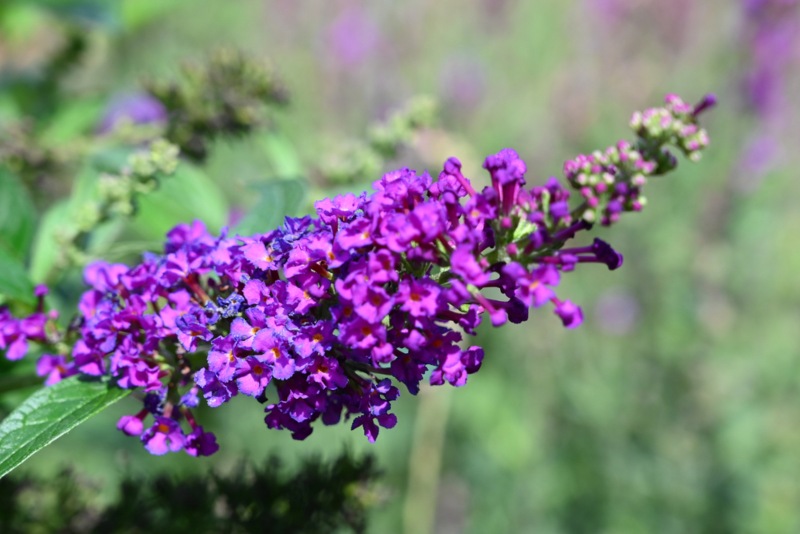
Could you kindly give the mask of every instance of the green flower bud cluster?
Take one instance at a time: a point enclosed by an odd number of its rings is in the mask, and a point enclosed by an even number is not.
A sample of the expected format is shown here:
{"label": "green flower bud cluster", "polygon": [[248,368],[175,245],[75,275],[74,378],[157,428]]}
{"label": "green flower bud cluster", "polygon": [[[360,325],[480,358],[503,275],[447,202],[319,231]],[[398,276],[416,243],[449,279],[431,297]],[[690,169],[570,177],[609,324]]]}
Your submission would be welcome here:
{"label": "green flower bud cluster", "polygon": [[[635,112],[631,118],[630,125],[639,137],[642,149],[672,145],[678,148],[690,161],[698,161],[701,156],[701,151],[708,146],[709,140],[707,132],[698,126],[696,119],[697,114],[709,106],[714,105],[711,100],[704,100],[696,106],[686,104],[675,95],[668,95],[666,99],[666,107],[651,108],[642,112]],[[664,159],[667,164],[673,159],[658,153],[645,155],[657,159]],[[663,169],[659,168],[652,174],[661,174],[673,170],[671,166]],[[714,99],[712,95],[706,99]]]}
{"label": "green flower bud cluster", "polygon": [[434,99],[424,96],[418,96],[410,101],[405,107],[392,114],[385,122],[375,125],[369,129],[366,141],[352,141],[341,144],[337,150],[330,151],[319,170],[327,182],[345,185],[365,182],[382,173],[387,162],[397,157],[400,150],[411,142],[417,132],[434,124],[438,114],[437,104]]}
{"label": "green flower bud cluster", "polygon": [[106,173],[100,176],[96,192],[96,198],[81,205],[75,212],[73,220],[74,226],[62,229],[57,238],[64,251],[60,267],[86,263],[85,249],[89,235],[100,225],[116,217],[132,217],[137,211],[137,196],[152,192],[157,188],[160,178],[174,173],[177,167],[179,151],[178,147],[162,139],[153,142],[148,150],[131,155],[126,166],[117,174]]}
{"label": "green flower bud cluster", "polygon": [[237,51],[230,49],[222,49],[210,55],[203,63],[187,63],[182,66],[180,80],[176,82],[148,81],[144,83],[145,89],[162,103],[167,111],[168,122],[165,137],[180,147],[181,153],[192,161],[201,162],[207,157],[209,142],[222,135],[243,135],[268,123],[270,107],[284,105],[289,99],[284,87],[268,66]]}
{"label": "green flower bud cluster", "polygon": [[709,142],[707,132],[698,125],[697,116],[717,102],[713,95],[708,95],[699,103],[693,106],[682,101],[678,96],[671,94],[666,97],[664,106],[635,112],[629,124],[638,137],[633,143],[621,141],[605,150],[579,156],[565,163],[564,172],[567,180],[573,188],[578,190],[585,202],[573,211],[572,216],[590,223],[599,221],[606,226],[615,222],[623,211],[640,211],[648,202],[641,192],[649,177],[662,175],[676,168],[677,158],[670,148],[675,147],[691,161],[698,161]]}
{"label": "green flower bud cluster", "polygon": [[368,137],[369,146],[385,160],[394,158],[402,146],[411,142],[415,133],[421,129],[429,127],[435,122],[437,114],[437,104],[431,97],[419,96],[410,101],[405,107],[392,115],[385,123],[377,125],[370,129]]}

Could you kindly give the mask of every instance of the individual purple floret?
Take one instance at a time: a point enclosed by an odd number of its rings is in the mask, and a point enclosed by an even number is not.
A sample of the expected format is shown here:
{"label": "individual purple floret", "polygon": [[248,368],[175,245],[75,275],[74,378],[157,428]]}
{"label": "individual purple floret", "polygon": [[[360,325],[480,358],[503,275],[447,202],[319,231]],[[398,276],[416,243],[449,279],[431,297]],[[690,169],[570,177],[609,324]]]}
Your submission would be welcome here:
{"label": "individual purple floret", "polygon": [[[329,425],[348,420],[374,442],[381,428],[393,428],[398,421],[391,408],[400,393],[393,380],[415,395],[427,374],[431,384],[461,386],[483,365],[484,349],[464,343],[487,315],[493,326],[527,321],[531,308],[549,308],[568,329],[583,323],[581,307],[556,295],[561,276],[585,263],[600,263],[612,270],[622,266],[623,256],[603,240],[572,244],[596,221],[611,225],[624,212],[642,209],[645,177],[668,172],[676,163],[665,147],[671,144],[694,160],[708,140],[695,120],[710,99],[695,107],[670,94],[666,106],[635,115],[632,124],[639,138],[565,163],[567,181],[583,200],[573,208],[569,190],[553,177],[542,186],[526,189],[526,165],[515,151],[507,148],[485,159],[492,185],[477,193],[454,158],[448,159],[437,180],[405,168],[389,173],[374,183],[372,195],[346,195],[316,202],[316,217],[287,218],[282,228],[254,236],[210,236],[199,221],[170,230],[163,255],[147,254],[136,267],[96,262],[85,269],[88,290],[80,300],[78,316],[68,334],[77,337],[70,355],[51,350],[40,359],[38,371],[50,384],[70,374],[109,375],[119,387],[144,391],[144,409],[117,422],[121,432],[138,437],[153,455],[182,449],[193,456],[213,454],[218,448],[214,436],[198,425],[192,412],[202,396],[210,407],[218,407],[241,393],[265,404],[266,427],[289,430],[297,440],[309,436],[316,421]],[[26,319],[15,319],[6,308],[0,308],[0,345],[11,359],[22,357],[28,339],[64,347],[59,332],[48,333],[40,299],[39,309]]]}
{"label": "individual purple floret", "polygon": [[186,439],[180,426],[177,421],[171,418],[161,416],[157,416],[153,425],[142,433],[141,439],[145,447],[151,454],[160,455],[181,450],[184,446]]}
{"label": "individual purple floret", "polygon": [[[48,341],[47,326],[57,319],[58,313],[54,310],[44,314],[44,299],[48,293],[48,289],[42,284],[33,289],[37,301],[36,312],[22,319],[15,318],[6,307],[0,305],[0,350],[6,351],[6,358],[13,361],[21,359],[27,354],[29,347],[28,341],[33,341],[41,343]],[[56,356],[51,356],[51,360],[41,362],[39,376],[48,375],[48,379],[53,383],[50,377],[66,373],[58,370],[58,361]],[[53,375],[54,369],[58,374]]]}

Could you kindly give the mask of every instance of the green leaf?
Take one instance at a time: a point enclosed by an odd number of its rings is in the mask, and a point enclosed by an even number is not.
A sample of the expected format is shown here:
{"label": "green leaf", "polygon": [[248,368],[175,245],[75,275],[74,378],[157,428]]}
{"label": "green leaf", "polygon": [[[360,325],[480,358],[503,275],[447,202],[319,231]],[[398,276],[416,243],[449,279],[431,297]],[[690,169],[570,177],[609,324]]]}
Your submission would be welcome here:
{"label": "green leaf", "polygon": [[85,208],[86,204],[100,199],[99,190],[100,179],[103,173],[118,175],[123,168],[127,165],[128,159],[134,151],[125,147],[112,147],[91,154],[89,158],[76,174],[69,197],[70,211],[71,216],[75,217],[79,215],[80,211]]}
{"label": "green leaf", "polygon": [[264,136],[260,141],[265,152],[273,165],[273,173],[278,176],[298,176],[303,174],[304,170],[299,156],[292,143],[285,137],[277,133],[272,132],[268,135]]}
{"label": "green leaf", "polygon": [[[122,149],[113,149],[94,154],[78,173],[74,181],[70,197],[56,203],[43,215],[33,242],[29,271],[30,277],[35,283],[47,282],[62,253],[63,246],[59,240],[59,234],[74,227],[74,220],[87,203],[97,199],[99,178],[103,169],[112,172],[122,165],[130,151]],[[119,223],[111,223],[96,229],[91,239],[91,247],[92,251],[119,233]],[[104,239],[96,234],[103,234]]]}
{"label": "green leaf", "polygon": [[0,167],[0,247],[21,261],[25,260],[34,234],[36,219],[36,211],[27,190],[11,172],[4,168]]}
{"label": "green leaf", "polygon": [[26,37],[31,35],[42,22],[42,15],[35,7],[18,3],[16,4],[3,2],[0,8],[0,32],[3,36],[5,41],[11,44],[18,44],[23,41]]}
{"label": "green leaf", "polygon": [[91,22],[97,24],[101,24],[107,27],[114,28],[119,27],[119,7],[116,3],[105,0],[27,0],[32,4],[40,6],[44,8],[53,10],[56,14],[68,19]]}
{"label": "green leaf", "polygon": [[167,12],[178,5],[178,1],[174,0],[123,0],[122,5],[122,17],[124,26],[127,31],[135,31],[160,18]]}
{"label": "green leaf", "polygon": [[118,175],[123,168],[127,167],[131,156],[137,152],[141,152],[141,148],[134,148],[127,146],[111,146],[90,154],[89,165],[93,172],[96,181],[102,172]]}
{"label": "green leaf", "polygon": [[70,377],[50,387],[45,388],[35,393],[0,423],[0,479],[32,455],[83,422],[131,393],[131,390],[124,390],[108,384],[107,380],[99,381],[87,381],[77,377]]}
{"label": "green leaf", "polygon": [[138,198],[139,210],[133,221],[133,226],[142,236],[153,239],[163,240],[165,234],[178,223],[188,223],[195,219],[200,219],[205,223],[211,232],[217,232],[226,223],[228,215],[228,207],[223,191],[204,173],[200,169],[182,161],[174,176],[160,178],[159,189]]}
{"label": "green leaf", "polygon": [[64,200],[55,204],[45,213],[40,222],[33,246],[29,271],[30,277],[36,284],[46,282],[49,274],[58,261],[61,248],[57,238],[60,229],[67,227],[70,223],[71,213],[69,200]]}
{"label": "green leaf", "polygon": [[4,251],[3,247],[0,245],[0,297],[4,297],[30,303],[35,303],[35,298],[33,294],[33,285],[30,280],[22,263]]}
{"label": "green leaf", "polygon": [[304,180],[297,179],[293,180],[278,180],[259,184],[260,198],[257,203],[236,226],[233,233],[241,235],[248,235],[267,232],[281,225],[287,215],[293,216],[297,214],[305,197],[307,188]]}
{"label": "green leaf", "polygon": [[41,133],[40,142],[49,145],[55,145],[68,142],[90,130],[98,123],[105,104],[100,100],[72,100],[70,104],[59,109],[49,121],[47,128]]}
{"label": "green leaf", "polygon": [[86,203],[96,198],[97,183],[99,174],[92,163],[85,165],[78,173],[73,185],[70,197],[54,204],[42,215],[33,243],[29,272],[31,280],[36,283],[46,283],[61,257],[63,246],[59,239],[59,234],[63,234],[66,230],[74,228],[74,219]]}

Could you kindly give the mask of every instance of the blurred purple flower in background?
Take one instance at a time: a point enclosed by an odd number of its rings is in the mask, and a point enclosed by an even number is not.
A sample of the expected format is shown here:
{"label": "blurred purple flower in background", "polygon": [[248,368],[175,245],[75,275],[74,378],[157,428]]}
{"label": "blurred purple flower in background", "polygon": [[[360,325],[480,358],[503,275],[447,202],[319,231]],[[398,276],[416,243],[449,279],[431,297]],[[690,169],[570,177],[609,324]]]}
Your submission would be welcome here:
{"label": "blurred purple flower in background", "polygon": [[742,152],[741,168],[743,172],[738,178],[738,187],[746,191],[754,189],[766,173],[771,170],[783,155],[777,140],[785,137],[787,111],[790,107],[788,87],[793,70],[792,66],[797,63],[800,56],[798,52],[800,25],[800,0],[743,0],[743,32],[748,54],[748,62],[744,68],[741,81],[742,95],[745,106],[752,111],[759,123],[753,128],[754,134],[747,142]]}
{"label": "blurred purple flower in background", "polygon": [[510,14],[514,8],[516,3],[512,0],[482,0],[483,9],[486,16],[484,20],[488,23],[495,26],[501,26],[506,24]]}
{"label": "blurred purple flower in background", "polygon": [[[605,26],[604,30],[614,37],[609,41],[614,42],[617,49],[629,55],[632,50],[638,50],[637,55],[652,42],[660,42],[662,50],[674,57],[685,44],[687,26],[692,10],[698,4],[689,0],[673,0],[669,2],[643,2],[639,0],[585,0],[589,11],[590,23]],[[651,30],[645,33],[639,30],[645,25]],[[597,22],[591,17],[597,17]],[[622,30],[625,35],[619,35]]]}
{"label": "blurred purple flower in background", "polygon": [[751,139],[744,148],[741,163],[741,167],[745,175],[758,177],[763,175],[768,172],[773,165],[779,153],[777,140],[768,134],[760,134]]}
{"label": "blurred purple flower in background", "polygon": [[381,33],[379,25],[373,16],[366,10],[358,6],[353,5],[344,9],[332,22],[327,30],[326,39],[327,51],[331,58],[342,67],[355,67],[361,64],[374,54],[381,44]]}
{"label": "blurred purple flower in background", "polygon": [[486,92],[487,80],[485,64],[473,56],[460,54],[452,56],[446,59],[442,67],[439,83],[442,100],[446,105],[463,113],[475,109],[481,102]]}
{"label": "blurred purple flower in background", "polygon": [[167,119],[167,110],[159,100],[146,93],[133,93],[116,96],[110,103],[98,128],[98,133],[103,134],[111,133],[121,122],[127,121],[133,124],[141,124],[164,123]]}
{"label": "blurred purple flower in background", "polygon": [[797,59],[798,32],[800,25],[797,15],[797,9],[800,4],[799,0],[744,0],[745,29],[750,55],[750,62],[744,73],[743,87],[747,104],[759,115],[771,115],[780,112],[786,102],[784,81],[792,62]]}
{"label": "blurred purple flower in background", "polygon": [[624,1],[620,0],[588,0],[589,9],[594,13],[591,14],[604,18],[603,22],[610,25],[618,23],[627,14],[627,8]]}
{"label": "blurred purple flower in background", "polygon": [[617,289],[612,289],[605,292],[598,298],[594,310],[595,320],[601,329],[607,333],[615,335],[623,335],[631,332],[636,325],[640,312],[640,305],[638,300],[630,293]]}

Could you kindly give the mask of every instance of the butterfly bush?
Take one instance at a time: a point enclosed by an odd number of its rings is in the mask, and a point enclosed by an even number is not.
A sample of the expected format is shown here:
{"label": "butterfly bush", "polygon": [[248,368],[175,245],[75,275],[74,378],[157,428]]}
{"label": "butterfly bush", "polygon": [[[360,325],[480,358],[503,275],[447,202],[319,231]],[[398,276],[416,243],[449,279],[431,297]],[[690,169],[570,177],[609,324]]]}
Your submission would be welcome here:
{"label": "butterfly bush", "polygon": [[28,341],[41,342],[48,351],[39,358],[37,370],[51,384],[70,375],[109,376],[119,387],[141,391],[142,410],[118,420],[120,431],[139,438],[153,455],[182,450],[191,455],[210,455],[218,449],[216,438],[196,421],[192,411],[202,400],[216,408],[238,395],[247,395],[265,404],[265,422],[268,428],[289,430],[296,440],[308,437],[316,420],[330,426],[346,419],[374,442],[381,428],[393,428],[397,420],[391,409],[401,384],[414,395],[427,375],[430,384],[462,386],[481,366],[485,353],[480,346],[464,344],[464,334],[473,334],[486,316],[493,326],[527,321],[531,307],[551,310],[567,329],[579,326],[583,319],[581,307],[556,293],[562,275],[584,263],[600,263],[612,270],[622,266],[623,256],[600,238],[580,245],[577,238],[596,223],[610,226],[624,212],[641,210],[646,202],[641,191],[648,178],[672,171],[677,161],[671,146],[695,161],[709,141],[696,116],[715,101],[710,96],[694,107],[669,94],[665,106],[634,114],[631,124],[638,138],[565,162],[566,185],[553,178],[538,187],[525,188],[526,165],[514,150],[506,149],[486,158],[484,165],[492,184],[479,192],[474,189],[456,158],[448,159],[437,179],[405,168],[388,173],[373,184],[373,193],[348,194],[316,202],[314,216],[287,218],[281,228],[250,236],[210,235],[201,222],[179,225],[167,234],[163,254],[146,253],[138,266],[93,262],[83,272],[88,289],[79,300],[77,317],[63,333],[56,327],[54,315],[43,312],[45,288],[38,288],[39,306],[35,313],[21,320],[0,309],[0,346],[11,360],[25,356]]}

